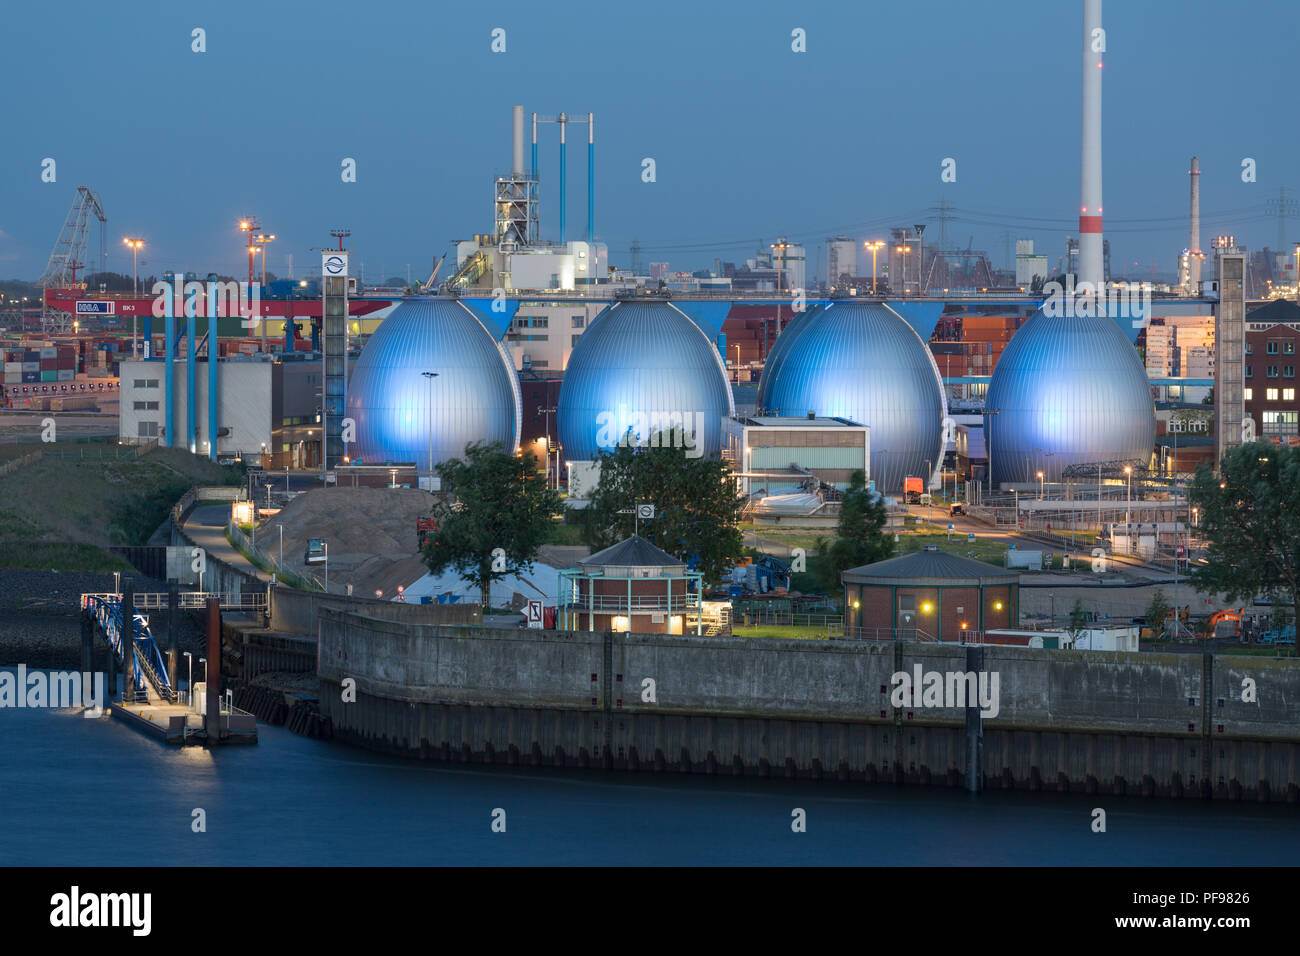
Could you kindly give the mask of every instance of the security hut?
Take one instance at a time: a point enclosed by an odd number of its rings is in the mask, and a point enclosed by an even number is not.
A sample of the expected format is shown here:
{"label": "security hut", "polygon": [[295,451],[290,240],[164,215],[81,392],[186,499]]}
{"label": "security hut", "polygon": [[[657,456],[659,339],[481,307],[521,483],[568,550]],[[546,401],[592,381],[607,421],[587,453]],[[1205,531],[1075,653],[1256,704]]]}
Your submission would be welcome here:
{"label": "security hut", "polygon": [[702,633],[701,600],[701,573],[687,571],[685,563],[642,538],[635,535],[578,562],[577,567],[560,572],[559,629],[574,630],[680,634],[686,632]]}
{"label": "security hut", "polygon": [[936,546],[844,572],[846,637],[866,639],[959,642],[973,639],[987,629],[1017,627],[1019,618],[1019,574],[938,550]]}

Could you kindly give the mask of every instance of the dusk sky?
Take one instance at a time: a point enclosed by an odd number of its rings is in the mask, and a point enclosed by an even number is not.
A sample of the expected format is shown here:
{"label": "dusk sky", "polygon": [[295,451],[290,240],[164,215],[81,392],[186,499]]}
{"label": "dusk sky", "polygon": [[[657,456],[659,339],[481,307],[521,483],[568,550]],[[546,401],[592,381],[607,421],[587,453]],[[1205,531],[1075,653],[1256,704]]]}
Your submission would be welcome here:
{"label": "dusk sky", "polygon": [[[1004,236],[1035,239],[1053,267],[1078,224],[1081,6],[1065,0],[887,3],[462,3],[225,2],[53,2],[7,4],[4,23],[5,146],[0,152],[0,278],[37,278],[80,183],[99,191],[108,216],[106,269],[131,272],[122,236],[143,236],[141,275],[173,268],[239,274],[247,267],[236,220],[251,213],[276,235],[267,268],[283,276],[292,253],[297,275],[315,271],[331,227],[351,228],[349,246],[372,280],[410,270],[420,279],[451,240],[491,230],[491,177],[510,168],[510,106],[544,115],[596,113],[596,226],[618,266],[637,237],[643,257],[682,269],[709,268],[715,256],[738,262],[781,234],[807,245],[809,277],[826,236],[885,237],[889,227],[930,220],[926,241],[939,234],[929,210],[942,197],[956,206],[949,245],[975,244],[1004,266]],[[1108,43],[1104,87],[1105,215],[1114,271],[1170,273],[1186,241],[1189,157],[1201,158],[1202,246],[1229,230],[1252,249],[1276,245],[1277,227],[1267,205],[1281,186],[1300,187],[1300,137],[1293,104],[1296,5],[1283,0],[1111,2],[1103,9]],[[570,127],[568,239],[586,235],[586,129]],[[548,127],[541,148],[542,236],[558,239],[558,133]],[[957,182],[939,182],[944,157],[957,160]],[[357,160],[357,182],[340,181],[343,157]],[[491,30],[506,29],[506,53],[490,52]],[[656,159],[657,183],[640,181],[644,157]],[[57,161],[57,183],[40,181],[45,156]],[[206,29],[206,53],[191,52],[191,30]],[[794,28],[807,30],[807,53],[790,50]],[[1257,182],[1241,182],[1244,157],[1257,162]],[[1298,216],[1285,239],[1300,240]]]}

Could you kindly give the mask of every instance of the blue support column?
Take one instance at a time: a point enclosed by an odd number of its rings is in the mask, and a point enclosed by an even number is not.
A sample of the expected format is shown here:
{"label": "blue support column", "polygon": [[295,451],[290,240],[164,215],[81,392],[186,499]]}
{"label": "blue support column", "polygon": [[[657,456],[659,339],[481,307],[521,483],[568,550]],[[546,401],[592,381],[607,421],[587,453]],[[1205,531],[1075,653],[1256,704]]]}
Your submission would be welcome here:
{"label": "blue support column", "polygon": [[142,354],[146,357],[152,358],[152,323],[152,313],[146,313],[143,317],[143,341],[150,344],[143,349]]}
{"label": "blue support column", "polygon": [[287,316],[284,325],[284,350],[286,353],[294,351],[294,336],[295,324],[291,317]]}
{"label": "blue support column", "polygon": [[218,410],[218,371],[219,345],[217,311],[217,297],[214,290],[210,290],[208,297],[208,438],[210,460],[216,461],[218,456],[218,435],[219,431]]}
{"label": "blue support column", "polygon": [[192,454],[195,450],[196,411],[195,406],[195,379],[196,375],[195,356],[195,329],[197,308],[195,300],[187,295],[185,308],[187,352],[186,361],[186,394],[187,398],[186,417],[186,440],[184,445]]}
{"label": "blue support column", "polygon": [[175,436],[175,394],[174,371],[176,333],[175,302],[170,285],[165,294],[164,306],[165,310],[165,377],[165,439],[167,447],[176,447]]}

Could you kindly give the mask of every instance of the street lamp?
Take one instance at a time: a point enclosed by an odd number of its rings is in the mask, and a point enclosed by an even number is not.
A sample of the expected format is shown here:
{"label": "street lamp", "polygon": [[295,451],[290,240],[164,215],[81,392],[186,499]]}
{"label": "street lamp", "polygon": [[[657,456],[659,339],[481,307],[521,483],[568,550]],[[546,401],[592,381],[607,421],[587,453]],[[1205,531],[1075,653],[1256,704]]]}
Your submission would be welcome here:
{"label": "street lamp", "polygon": [[736,372],[736,381],[739,385],[739,374],[741,362],[741,346],[736,343],[735,348],[737,353]]}
{"label": "street lamp", "polygon": [[193,702],[192,691],[193,684],[192,677],[192,669],[193,659],[191,651],[182,652],[187,659],[187,703],[192,707]]}
{"label": "street lamp", "polygon": [[1039,501],[1043,500],[1044,496],[1044,472],[1040,470],[1037,473],[1037,477],[1040,482],[1040,490]]}
{"label": "street lamp", "polygon": [[241,220],[238,225],[239,230],[247,233],[249,240],[247,246],[247,250],[249,255],[248,276],[248,286],[251,287],[253,280],[253,258],[257,247],[251,243],[255,232],[261,229],[260,223],[256,221],[256,217],[248,217]]}
{"label": "street lamp", "polygon": [[1125,530],[1127,547],[1126,551],[1132,553],[1131,532],[1131,486],[1132,466],[1125,466],[1124,469],[1127,479],[1126,529]]}
{"label": "street lamp", "polygon": [[329,593],[328,550],[328,542],[323,542],[324,554],[325,591],[327,595]]}
{"label": "street lamp", "polygon": [[[138,296],[138,251],[144,244],[143,239],[127,237],[122,240],[133,251],[133,296]],[[133,314],[132,355],[133,360],[137,359],[138,314]]]}
{"label": "street lamp", "polygon": [[895,247],[895,251],[903,256],[902,265],[902,286],[900,290],[900,294],[907,295],[907,257],[911,252],[910,246],[905,239],[903,245]]}
{"label": "street lamp", "polygon": [[865,248],[870,249],[872,256],[872,296],[876,295],[877,254],[879,249],[885,245],[885,241],[880,240],[869,241],[864,243]]}
{"label": "street lamp", "polygon": [[433,473],[434,465],[433,456],[434,404],[433,379],[437,377],[438,373],[431,371],[424,371],[420,374],[427,380],[429,387],[429,407],[428,440],[429,472],[430,476],[429,487],[432,494],[433,488]]}
{"label": "street lamp", "polygon": [[253,242],[257,243],[261,248],[262,258],[262,284],[264,288],[266,284],[266,245],[275,240],[276,234],[259,234],[253,237]]}

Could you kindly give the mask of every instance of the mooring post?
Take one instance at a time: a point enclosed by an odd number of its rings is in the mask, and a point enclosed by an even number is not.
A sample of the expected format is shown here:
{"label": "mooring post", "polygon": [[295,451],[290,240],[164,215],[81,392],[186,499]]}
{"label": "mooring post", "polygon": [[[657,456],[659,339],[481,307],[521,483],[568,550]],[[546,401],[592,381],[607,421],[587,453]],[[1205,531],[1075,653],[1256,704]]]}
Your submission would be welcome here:
{"label": "mooring post", "polygon": [[175,691],[177,684],[177,673],[179,652],[178,643],[178,605],[179,601],[178,582],[174,579],[168,579],[168,601],[167,620],[169,653],[167,666],[169,686]]}
{"label": "mooring post", "polygon": [[122,601],[122,620],[123,674],[124,678],[123,703],[134,701],[134,657],[135,639],[134,616],[134,579],[128,579],[125,585]]}
{"label": "mooring post", "polygon": [[206,691],[206,720],[205,725],[208,743],[213,744],[220,740],[221,653],[221,644],[220,603],[218,598],[210,597],[206,599],[207,652]]}
{"label": "mooring post", "polygon": [[[979,793],[983,787],[982,756],[982,716],[978,692],[971,700],[969,693],[965,708],[967,753],[966,770],[966,789],[971,793]],[[966,645],[966,672],[977,675],[976,681],[984,666],[984,647]]]}
{"label": "mooring post", "polygon": [[81,615],[81,663],[82,681],[92,681],[93,659],[92,655],[93,621],[90,611],[86,608]]}

